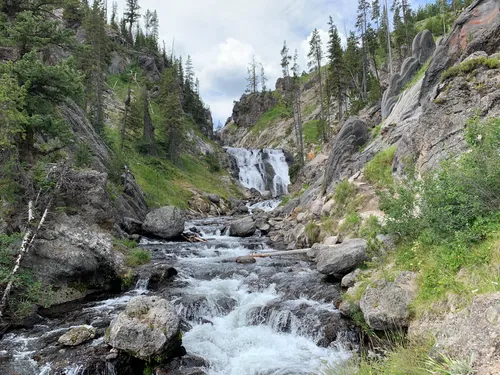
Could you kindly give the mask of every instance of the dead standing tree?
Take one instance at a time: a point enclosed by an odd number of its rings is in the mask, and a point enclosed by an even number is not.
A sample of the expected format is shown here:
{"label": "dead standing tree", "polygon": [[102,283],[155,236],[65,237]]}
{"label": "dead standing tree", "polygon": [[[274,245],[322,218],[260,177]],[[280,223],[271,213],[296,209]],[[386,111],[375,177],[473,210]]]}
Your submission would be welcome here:
{"label": "dead standing tree", "polygon": [[[49,171],[46,177],[46,181],[56,181],[55,185],[51,188],[47,190],[40,188],[35,199],[28,200],[28,218],[23,238],[15,264],[9,276],[9,280],[4,290],[0,303],[0,318],[2,318],[8,301],[9,296],[14,286],[15,278],[21,267],[21,263],[32,247],[37,236],[47,219],[48,214],[55,197],[64,183],[69,168],[67,163],[62,163],[61,165],[52,167]],[[42,213],[37,224],[34,224],[36,213],[38,206],[42,206],[40,210]],[[42,196],[49,197],[43,202]]]}

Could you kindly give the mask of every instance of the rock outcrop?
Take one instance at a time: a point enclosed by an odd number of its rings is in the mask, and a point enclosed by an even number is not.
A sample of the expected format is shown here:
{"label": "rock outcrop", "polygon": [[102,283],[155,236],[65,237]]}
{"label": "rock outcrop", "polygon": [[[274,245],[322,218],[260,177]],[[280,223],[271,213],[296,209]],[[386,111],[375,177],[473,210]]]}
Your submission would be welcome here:
{"label": "rock outcrop", "polygon": [[353,156],[358,153],[361,147],[368,141],[369,135],[367,126],[364,122],[357,118],[350,118],[342,127],[334,140],[332,149],[326,165],[324,185],[324,192],[329,191],[334,184],[340,181],[345,177],[349,177],[356,172],[352,167]]}
{"label": "rock outcrop", "polygon": [[153,360],[159,362],[156,358],[161,358],[161,361],[165,361],[177,355],[181,347],[180,320],[176,313],[175,309],[167,300],[157,297],[140,296],[132,299],[128,304],[124,312],[120,313],[111,323],[106,338],[108,344],[117,349],[122,350],[137,358],[147,361]]}
{"label": "rock outcrop", "polygon": [[414,38],[412,46],[412,55],[404,60],[400,72],[395,74],[391,77],[388,89],[384,92],[381,104],[382,119],[387,118],[392,110],[397,100],[399,94],[405,85],[412,80],[413,77],[432,55],[436,47],[433,36],[430,31],[426,30],[421,32]]}
{"label": "rock outcrop", "polygon": [[246,237],[250,236],[254,234],[256,230],[256,226],[252,216],[248,216],[241,219],[231,222],[230,226],[230,230],[229,232],[230,236],[239,237]]}
{"label": "rock outcrop", "polygon": [[161,208],[153,210],[149,213],[148,213],[142,226],[142,229],[145,234],[165,239],[174,239],[180,236],[184,230],[185,220],[185,214],[178,208],[170,206],[166,206]]}
{"label": "rock outcrop", "polygon": [[385,330],[406,328],[410,323],[410,315],[409,306],[416,295],[417,290],[416,279],[416,274],[412,272],[402,272],[392,283],[385,280],[380,280],[367,288],[360,302],[360,308],[367,323],[373,330]]}
{"label": "rock outcrop", "polygon": [[235,104],[233,108],[232,121],[239,127],[250,127],[255,125],[260,116],[277,104],[277,99],[272,95],[268,93],[256,93],[254,94],[244,94]]}
{"label": "rock outcrop", "polygon": [[367,242],[362,239],[353,239],[351,240],[347,240],[340,244],[331,246],[316,244],[312,247],[317,250],[316,257],[316,266],[318,271],[324,274],[340,278],[358,266],[366,260],[366,256]]}

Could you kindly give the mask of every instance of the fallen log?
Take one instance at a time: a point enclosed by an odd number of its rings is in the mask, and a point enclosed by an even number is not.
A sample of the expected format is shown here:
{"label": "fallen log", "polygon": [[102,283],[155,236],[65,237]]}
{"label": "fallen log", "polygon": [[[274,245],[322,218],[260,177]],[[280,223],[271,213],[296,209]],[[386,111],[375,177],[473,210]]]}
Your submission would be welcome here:
{"label": "fallen log", "polygon": [[276,256],[297,255],[301,254],[305,254],[311,249],[300,249],[296,250],[282,251],[278,251],[267,253],[253,254],[249,254],[249,256],[256,258],[260,258]]}

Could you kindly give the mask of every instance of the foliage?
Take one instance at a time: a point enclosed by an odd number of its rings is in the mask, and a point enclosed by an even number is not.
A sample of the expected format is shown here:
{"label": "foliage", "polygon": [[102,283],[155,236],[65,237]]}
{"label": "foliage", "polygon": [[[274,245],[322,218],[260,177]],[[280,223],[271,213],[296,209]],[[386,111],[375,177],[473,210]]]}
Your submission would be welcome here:
{"label": "foliage", "polygon": [[151,259],[151,255],[149,251],[142,249],[132,249],[128,255],[126,257],[126,261],[127,265],[131,267],[135,267],[149,263]]}
{"label": "foliage", "polygon": [[361,218],[358,212],[352,212],[348,214],[343,223],[338,230],[342,233],[351,234],[356,234],[360,226],[361,222]]}
{"label": "foliage", "polygon": [[282,119],[292,118],[293,114],[290,108],[286,104],[283,100],[279,100],[278,104],[277,104],[271,108],[266,112],[260,116],[255,125],[252,125],[251,132],[255,134],[259,134],[263,132],[266,128]]}
{"label": "foliage", "polygon": [[91,165],[93,161],[93,155],[92,150],[88,144],[84,142],[82,142],[77,145],[77,148],[75,154],[75,167],[80,168],[85,168],[91,166]]}
{"label": "foliage", "polygon": [[500,60],[483,56],[479,56],[465,61],[451,67],[442,73],[441,81],[445,81],[446,79],[467,74],[478,68],[482,66],[486,67],[490,69],[495,69],[500,68]]}
{"label": "foliage", "polygon": [[304,140],[307,145],[316,144],[321,140],[322,122],[321,120],[311,120],[304,124],[303,126]]}
{"label": "foliage", "polygon": [[472,375],[476,373],[472,366],[471,361],[466,361],[459,359],[455,359],[445,354],[441,353],[439,359],[430,358],[426,361],[426,365],[428,373],[436,375]]}
{"label": "foliage", "polygon": [[352,184],[346,179],[336,185],[335,190],[333,197],[335,201],[337,208],[337,215],[341,216],[347,212],[352,212],[354,203],[356,196],[356,187]]}
{"label": "foliage", "polygon": [[320,237],[321,231],[320,227],[314,223],[311,222],[306,225],[305,230],[305,231],[307,238],[308,245],[311,246],[316,243],[320,242]]}
{"label": "foliage", "polygon": [[368,163],[366,165],[364,169],[364,175],[367,181],[379,187],[386,187],[392,185],[392,164],[394,156],[396,150],[396,146],[392,146],[387,149],[376,154],[372,160]]}

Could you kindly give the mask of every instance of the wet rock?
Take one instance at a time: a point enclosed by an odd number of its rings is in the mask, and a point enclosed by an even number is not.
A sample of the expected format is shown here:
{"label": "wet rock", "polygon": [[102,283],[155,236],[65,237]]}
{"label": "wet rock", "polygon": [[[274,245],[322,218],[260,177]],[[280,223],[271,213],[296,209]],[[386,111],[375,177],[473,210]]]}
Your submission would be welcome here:
{"label": "wet rock", "polygon": [[254,234],[256,230],[256,226],[254,221],[252,217],[249,216],[244,218],[237,220],[231,222],[230,226],[230,230],[229,232],[230,236],[239,237],[248,237]]}
{"label": "wet rock", "polygon": [[237,258],[236,259],[236,263],[245,264],[249,264],[256,263],[256,261],[255,257],[249,256],[241,256]]}
{"label": "wet rock", "polygon": [[141,234],[142,232],[142,222],[133,218],[128,217],[124,217],[120,222],[120,226],[126,233],[131,234]]}
{"label": "wet rock", "polygon": [[96,336],[96,329],[92,327],[82,326],[83,327],[74,328],[70,330],[58,339],[58,343],[65,346],[77,346],[83,343],[92,339]]}
{"label": "wet rock", "polygon": [[[167,264],[160,264],[155,266],[151,269],[151,273],[149,277],[148,289],[153,290],[157,290],[167,285],[178,273],[176,269]],[[148,266],[148,271],[150,268]]]}
{"label": "wet rock", "polygon": [[210,202],[214,203],[215,204],[219,204],[220,202],[220,197],[216,194],[208,194],[208,196],[207,196]]}
{"label": "wet rock", "polygon": [[262,193],[262,199],[265,200],[269,200],[273,198],[272,192],[267,190]]}
{"label": "wet rock", "polygon": [[358,266],[366,260],[366,254],[367,244],[365,240],[361,239],[350,239],[352,240],[347,240],[340,244],[332,246],[324,245],[315,246],[318,250],[316,258],[316,265],[319,272],[339,278]]}
{"label": "wet rock", "polygon": [[157,297],[140,296],[132,299],[128,304],[124,312],[120,313],[111,323],[109,333],[106,338],[107,343],[113,347],[127,352],[134,357],[144,360],[150,360],[155,356],[160,356],[167,359],[181,347],[180,330],[180,321],[173,306],[167,300]]}
{"label": "wet rock", "polygon": [[185,213],[176,207],[166,206],[152,211],[147,215],[142,227],[143,231],[147,234],[166,239],[173,239],[180,236],[184,230],[185,220]]}
{"label": "wet rock", "polygon": [[380,280],[367,288],[360,301],[360,308],[363,313],[364,318],[368,325],[375,330],[385,330],[407,328],[410,322],[410,315],[409,306],[415,297],[417,291],[416,278],[416,274],[412,272],[403,272],[392,282],[388,282],[384,280]]}
{"label": "wet rock", "polygon": [[336,183],[356,172],[359,168],[351,164],[353,155],[359,152],[359,148],[367,142],[369,135],[367,125],[361,120],[357,118],[351,118],[345,122],[333,143],[333,146],[328,159],[325,174],[325,178],[324,189],[329,192]]}

